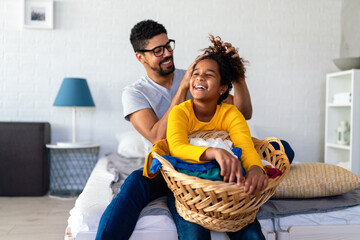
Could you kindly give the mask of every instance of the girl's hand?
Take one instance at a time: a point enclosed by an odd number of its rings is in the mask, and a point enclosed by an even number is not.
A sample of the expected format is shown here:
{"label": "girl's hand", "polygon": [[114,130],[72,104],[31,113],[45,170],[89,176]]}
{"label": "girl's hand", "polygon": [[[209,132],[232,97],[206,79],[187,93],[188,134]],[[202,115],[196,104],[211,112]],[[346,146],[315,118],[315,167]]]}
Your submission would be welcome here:
{"label": "girl's hand", "polygon": [[244,191],[249,195],[254,195],[258,193],[266,188],[268,184],[268,179],[267,175],[265,175],[262,169],[258,166],[252,166],[248,172],[247,172],[245,180]]}
{"label": "girl's hand", "polygon": [[220,167],[220,174],[223,178],[223,181],[228,182],[234,182],[236,177],[237,179],[237,183],[239,186],[243,183],[245,179],[242,175],[242,169],[241,162],[230,153],[227,151],[223,149],[219,148],[208,148],[204,153],[203,155],[207,161],[208,160],[214,159],[219,163]]}

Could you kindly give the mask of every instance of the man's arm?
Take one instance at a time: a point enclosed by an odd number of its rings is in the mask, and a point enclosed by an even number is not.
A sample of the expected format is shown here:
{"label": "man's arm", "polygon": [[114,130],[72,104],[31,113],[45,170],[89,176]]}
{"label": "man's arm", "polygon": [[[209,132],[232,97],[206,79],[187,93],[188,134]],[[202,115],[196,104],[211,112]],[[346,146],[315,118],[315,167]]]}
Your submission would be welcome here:
{"label": "man's arm", "polygon": [[152,143],[154,143],[166,137],[166,133],[167,123],[169,113],[174,106],[181,103],[181,102],[185,101],[188,88],[185,83],[183,84],[184,81],[186,81],[186,73],[180,85],[178,90],[171,103],[169,108],[160,120],[159,120],[154,112],[151,108],[142,109],[129,115],[129,119],[132,124],[138,132]]}
{"label": "man's arm", "polygon": [[[239,79],[238,82],[234,82],[234,96],[231,95],[226,99],[223,101],[226,103],[235,105],[245,118],[247,120],[251,119],[252,115],[252,107],[250,95],[245,79]],[[240,58],[235,48],[229,43],[223,43],[223,45],[227,47],[226,53],[235,53],[231,56],[235,58]]]}
{"label": "man's arm", "polygon": [[171,111],[174,106],[179,104],[185,101],[189,88],[190,80],[192,73],[193,67],[195,63],[200,56],[189,66],[186,72],[174,97],[171,102],[170,106],[164,115],[163,115],[159,120],[153,110],[149,108],[140,110],[129,115],[129,119],[137,131],[152,143],[154,143],[162,139],[166,138],[166,132],[169,112]]}
{"label": "man's arm", "polygon": [[246,84],[245,80],[241,80],[238,82],[234,82],[234,92],[233,103],[243,115],[247,121],[248,120],[251,119],[252,115],[252,107],[250,95],[249,91]]}
{"label": "man's arm", "polygon": [[229,96],[222,102],[235,105],[245,118],[247,120],[251,119],[252,115],[252,107],[250,95],[246,84],[245,80],[241,80],[238,82],[234,82],[234,95],[233,97],[230,93]]}

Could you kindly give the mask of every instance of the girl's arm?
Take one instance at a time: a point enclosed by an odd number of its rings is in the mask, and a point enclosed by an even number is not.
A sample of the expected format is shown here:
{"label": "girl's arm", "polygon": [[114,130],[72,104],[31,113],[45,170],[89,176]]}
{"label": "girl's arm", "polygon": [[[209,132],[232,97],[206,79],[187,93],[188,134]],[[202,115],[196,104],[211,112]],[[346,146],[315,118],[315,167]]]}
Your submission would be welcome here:
{"label": "girl's arm", "polygon": [[228,112],[224,118],[224,124],[226,124],[226,131],[228,132],[232,142],[233,142],[234,147],[238,147],[242,149],[241,161],[244,168],[247,173],[252,165],[256,165],[262,168],[262,165],[260,157],[254,147],[254,143],[253,143],[247,123],[243,116],[235,107],[231,107]]}
{"label": "girl's arm", "polygon": [[204,147],[196,146],[189,144],[188,137],[189,132],[188,129],[190,123],[189,114],[187,113],[187,109],[183,108],[179,106],[175,106],[171,112],[170,111],[168,122],[167,131],[166,135],[169,147],[170,153],[172,155],[180,158],[186,161],[194,163],[200,163],[200,157],[203,153],[208,147]]}
{"label": "girl's arm", "polygon": [[234,147],[238,147],[242,148],[242,152],[241,161],[247,173],[245,178],[244,189],[245,193],[250,194],[248,195],[256,194],[266,188],[268,184],[268,178],[265,174],[261,161],[260,157],[255,149],[250,133],[248,126],[244,118],[240,112],[234,111],[229,114],[229,116],[225,119],[230,120],[229,124],[229,133],[230,137],[233,141]]}

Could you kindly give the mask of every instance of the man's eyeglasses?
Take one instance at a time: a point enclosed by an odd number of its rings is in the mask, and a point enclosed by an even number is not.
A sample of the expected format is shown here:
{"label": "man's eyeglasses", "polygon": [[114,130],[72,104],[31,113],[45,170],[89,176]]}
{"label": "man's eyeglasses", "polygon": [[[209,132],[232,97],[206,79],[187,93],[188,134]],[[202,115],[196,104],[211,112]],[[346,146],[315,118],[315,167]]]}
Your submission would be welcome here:
{"label": "man's eyeglasses", "polygon": [[155,47],[155,48],[149,50],[145,49],[141,50],[136,50],[139,52],[153,52],[156,57],[159,57],[163,55],[165,50],[165,48],[170,52],[172,52],[175,48],[175,40],[170,39],[165,45]]}

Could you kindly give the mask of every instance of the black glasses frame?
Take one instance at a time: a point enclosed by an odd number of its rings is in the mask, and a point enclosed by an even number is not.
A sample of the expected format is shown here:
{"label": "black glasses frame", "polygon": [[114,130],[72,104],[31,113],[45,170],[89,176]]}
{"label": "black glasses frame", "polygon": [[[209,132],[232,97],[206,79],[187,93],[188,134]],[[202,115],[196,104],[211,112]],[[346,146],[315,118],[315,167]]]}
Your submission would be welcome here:
{"label": "black glasses frame", "polygon": [[[153,53],[156,57],[160,57],[164,54],[165,48],[170,52],[172,52],[175,48],[175,40],[171,39],[169,39],[169,41],[164,45],[158,46],[154,48],[149,50],[147,49],[141,49],[136,51],[141,52],[153,52]],[[162,48],[161,54],[157,53],[156,52],[157,49],[159,49]],[[173,46],[170,45],[170,43],[173,43]]]}

